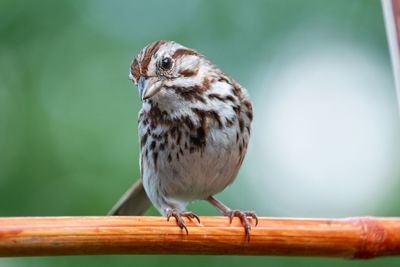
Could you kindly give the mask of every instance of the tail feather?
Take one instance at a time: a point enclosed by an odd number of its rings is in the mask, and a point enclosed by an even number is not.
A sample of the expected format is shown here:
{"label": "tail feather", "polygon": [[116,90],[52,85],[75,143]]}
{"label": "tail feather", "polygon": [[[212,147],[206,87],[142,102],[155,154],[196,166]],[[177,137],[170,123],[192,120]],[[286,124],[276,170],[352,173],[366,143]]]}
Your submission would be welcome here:
{"label": "tail feather", "polygon": [[151,203],[145,191],[141,180],[139,180],[128,190],[114,206],[108,214],[109,215],[143,215],[147,211],[151,204]]}

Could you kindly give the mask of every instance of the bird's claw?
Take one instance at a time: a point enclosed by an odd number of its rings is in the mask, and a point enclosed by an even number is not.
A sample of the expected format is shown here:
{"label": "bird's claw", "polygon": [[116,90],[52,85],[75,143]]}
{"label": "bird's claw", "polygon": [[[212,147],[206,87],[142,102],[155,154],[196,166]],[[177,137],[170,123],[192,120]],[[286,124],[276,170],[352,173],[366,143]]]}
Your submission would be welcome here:
{"label": "bird's claw", "polygon": [[238,217],[240,220],[244,228],[246,237],[247,237],[248,241],[250,241],[250,237],[251,225],[249,219],[250,218],[254,219],[255,221],[255,226],[259,225],[258,224],[258,218],[255,212],[251,211],[247,211],[243,212],[238,210],[232,210],[225,212],[224,215],[229,217],[231,224],[234,217]]}
{"label": "bird's claw", "polygon": [[188,234],[188,230],[186,225],[183,219],[183,217],[186,217],[190,219],[196,219],[200,224],[200,219],[197,215],[192,212],[185,212],[179,211],[175,209],[169,209],[166,216],[167,217],[167,221],[169,221],[171,217],[174,217],[178,226],[182,231],[183,229],[187,232],[185,233]]}

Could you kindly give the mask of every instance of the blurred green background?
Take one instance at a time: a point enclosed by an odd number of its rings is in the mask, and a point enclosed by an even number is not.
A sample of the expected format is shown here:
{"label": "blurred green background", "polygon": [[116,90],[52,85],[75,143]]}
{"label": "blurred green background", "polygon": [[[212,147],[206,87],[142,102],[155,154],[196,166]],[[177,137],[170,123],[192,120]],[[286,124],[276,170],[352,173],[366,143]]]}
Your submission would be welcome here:
{"label": "blurred green background", "polygon": [[[322,216],[329,217],[366,215],[395,216],[400,214],[399,190],[400,186],[400,126],[381,6],[379,0],[327,1],[310,0],[272,1],[94,1],[25,1],[1,0],[0,8],[0,216],[104,215],[138,176],[137,114],[141,106],[136,89],[128,79],[129,66],[133,57],[147,44],[158,39],[170,39],[199,50],[248,89],[255,106],[254,134],[244,166],[236,182],[219,196],[227,205],[237,208],[256,210],[260,216]],[[365,266],[400,265],[400,258],[380,259],[366,262],[328,259],[272,257],[184,256],[89,256],[85,257],[45,257],[0,259],[0,266],[117,266],[122,265],[141,266],[218,266],[223,264],[233,266]],[[199,214],[217,215],[216,210],[199,201],[189,207]],[[157,215],[153,208],[147,215]]]}

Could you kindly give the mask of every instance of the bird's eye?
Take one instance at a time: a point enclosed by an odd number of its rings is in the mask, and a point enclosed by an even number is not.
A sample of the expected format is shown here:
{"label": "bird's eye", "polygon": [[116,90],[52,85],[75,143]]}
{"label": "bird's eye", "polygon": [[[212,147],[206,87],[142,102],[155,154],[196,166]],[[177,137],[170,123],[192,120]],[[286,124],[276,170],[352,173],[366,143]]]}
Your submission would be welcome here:
{"label": "bird's eye", "polygon": [[160,65],[162,69],[167,70],[171,69],[172,65],[172,59],[168,57],[164,57],[166,58],[163,58]]}

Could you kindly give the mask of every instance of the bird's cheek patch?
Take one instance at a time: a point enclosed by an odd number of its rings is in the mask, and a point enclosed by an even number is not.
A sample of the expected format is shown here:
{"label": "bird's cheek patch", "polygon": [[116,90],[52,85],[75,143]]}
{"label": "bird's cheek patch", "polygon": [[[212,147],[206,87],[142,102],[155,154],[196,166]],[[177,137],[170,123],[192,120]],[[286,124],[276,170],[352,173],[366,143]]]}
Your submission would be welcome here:
{"label": "bird's cheek patch", "polygon": [[178,61],[179,69],[179,73],[181,76],[188,77],[196,76],[199,70],[199,65],[200,61],[198,57],[190,55],[191,56],[187,56],[180,58]]}

